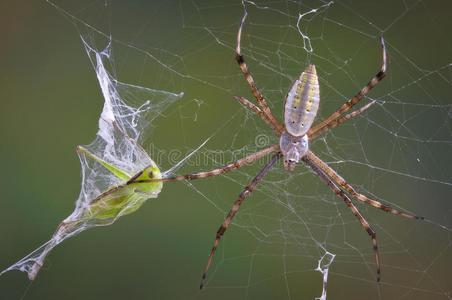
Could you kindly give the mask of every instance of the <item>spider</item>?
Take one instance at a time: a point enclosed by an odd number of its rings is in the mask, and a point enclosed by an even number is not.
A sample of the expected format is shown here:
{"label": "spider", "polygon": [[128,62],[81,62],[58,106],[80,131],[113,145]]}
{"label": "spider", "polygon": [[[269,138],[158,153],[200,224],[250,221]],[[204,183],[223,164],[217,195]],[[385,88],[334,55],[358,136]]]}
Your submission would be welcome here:
{"label": "spider", "polygon": [[346,114],[352,107],[360,101],[365,94],[384,78],[386,71],[386,51],[383,37],[379,37],[382,48],[382,65],[380,70],[355,96],[340,107],[323,121],[312,127],[319,105],[320,100],[318,79],[314,65],[309,65],[295,82],[291,86],[286,97],[284,108],[284,126],[275,118],[261,93],[258,89],[241,53],[240,46],[242,29],[247,16],[246,11],[238,28],[236,52],[236,59],[243,74],[260,108],[243,97],[233,95],[237,100],[254,111],[262,120],[266,122],[279,138],[279,143],[231,163],[222,168],[175,177],[164,178],[156,181],[177,181],[198,179],[229,172],[269,154],[276,152],[271,159],[240,194],[217,232],[216,237],[201,279],[200,290],[204,285],[206,276],[220,240],[243,201],[276,163],[282,157],[285,170],[294,171],[296,164],[301,160],[313,170],[332,190],[335,194],[342,198],[370,236],[372,240],[376,263],[377,282],[380,281],[380,261],[375,232],[358,210],[346,193],[359,200],[387,212],[413,219],[422,219],[424,218],[399,211],[359,193],[336,172],[312,152],[309,148],[309,142],[320,135],[346,121],[360,114],[376,102],[374,100],[361,108]]}

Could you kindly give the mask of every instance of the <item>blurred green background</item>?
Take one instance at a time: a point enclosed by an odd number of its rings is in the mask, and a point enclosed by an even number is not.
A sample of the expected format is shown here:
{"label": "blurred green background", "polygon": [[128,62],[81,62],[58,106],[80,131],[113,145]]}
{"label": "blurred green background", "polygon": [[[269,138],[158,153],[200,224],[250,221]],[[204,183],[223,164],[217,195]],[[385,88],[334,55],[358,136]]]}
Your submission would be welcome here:
{"label": "blurred green background", "polygon": [[[198,291],[199,281],[216,232],[237,195],[263,165],[255,164],[233,174],[206,179],[198,182],[166,184],[160,196],[147,202],[140,210],[108,227],[91,229],[63,242],[51,253],[36,280],[30,283],[24,273],[13,271],[0,276],[0,299],[312,299],[321,295],[321,274],[314,271],[322,254],[316,241],[337,255],[330,270],[327,288],[329,299],[450,299],[452,283],[449,271],[452,265],[451,232],[440,227],[452,228],[451,118],[452,6],[451,1],[339,1],[324,7],[325,2],[276,2],[246,3],[249,15],[242,40],[243,53],[254,76],[276,116],[280,117],[286,90],[308,63],[316,64],[321,86],[320,120],[357,92],[380,67],[381,51],[377,37],[383,33],[388,47],[388,76],[368,96],[379,101],[369,111],[313,143],[311,149],[338,171],[363,194],[426,217],[428,222],[412,221],[357,204],[377,232],[382,263],[382,284],[376,284],[374,260],[370,239],[344,204],[302,164],[290,175],[279,164],[257,191],[245,203],[220,244],[205,291]],[[254,137],[263,133],[269,142],[278,142],[264,123],[233,100],[232,93],[254,100],[234,60],[235,37],[243,7],[240,1],[58,1],[57,6],[85,23],[80,23],[45,1],[5,1],[0,4],[1,39],[0,56],[0,110],[2,206],[0,213],[0,269],[7,268],[49,239],[60,221],[71,213],[80,189],[80,165],[74,147],[93,141],[103,101],[96,77],[79,36],[83,35],[101,50],[108,41],[87,25],[93,26],[113,39],[112,69],[120,81],[186,95],[152,120],[141,142],[165,171],[183,156],[168,157],[164,154],[178,148],[184,154],[213,136],[203,151],[177,173],[181,174],[216,167],[260,148]],[[317,13],[307,14],[298,25],[311,39],[313,53],[306,52],[297,29],[298,14],[318,8]],[[212,153],[220,154],[215,162],[208,158]]]}

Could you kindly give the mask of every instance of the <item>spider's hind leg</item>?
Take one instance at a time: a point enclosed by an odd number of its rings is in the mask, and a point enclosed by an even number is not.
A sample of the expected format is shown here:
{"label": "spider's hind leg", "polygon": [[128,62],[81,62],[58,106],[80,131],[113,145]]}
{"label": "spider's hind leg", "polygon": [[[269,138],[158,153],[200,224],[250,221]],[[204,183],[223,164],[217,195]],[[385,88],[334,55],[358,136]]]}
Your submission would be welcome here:
{"label": "spider's hind leg", "polygon": [[265,115],[269,122],[273,124],[269,126],[276,129],[280,132],[284,131],[284,126],[275,118],[270,109],[263,96],[257,87],[252,76],[249,71],[244,59],[243,55],[241,53],[240,42],[241,44],[241,34],[243,26],[247,16],[247,12],[245,12],[240,24],[237,36],[236,59],[243,74],[249,85],[251,89],[253,94],[262,110],[263,114]]}
{"label": "spider's hind leg", "polygon": [[255,113],[259,115],[259,116],[274,132],[278,137],[281,136],[282,133],[275,124],[270,121],[260,108],[255,105],[248,100],[243,97],[235,95],[233,95],[233,97],[244,105],[252,109]]}
{"label": "spider's hind leg", "polygon": [[376,102],[377,101],[373,100],[364,106],[356,110],[351,112],[340,118],[336,119],[329,123],[324,127],[314,132],[310,135],[309,134],[309,139],[312,140],[319,136],[320,135],[334,128],[348,120],[355,117],[359,115],[366,110]]}
{"label": "spider's hind leg", "polygon": [[382,63],[380,71],[376,75],[351,99],[350,99],[324,120],[313,127],[308,131],[308,135],[310,136],[322,129],[345,113],[361,100],[364,96],[366,94],[384,78],[386,74],[386,57],[387,57],[385,44],[382,36],[380,36],[380,40],[382,48]]}

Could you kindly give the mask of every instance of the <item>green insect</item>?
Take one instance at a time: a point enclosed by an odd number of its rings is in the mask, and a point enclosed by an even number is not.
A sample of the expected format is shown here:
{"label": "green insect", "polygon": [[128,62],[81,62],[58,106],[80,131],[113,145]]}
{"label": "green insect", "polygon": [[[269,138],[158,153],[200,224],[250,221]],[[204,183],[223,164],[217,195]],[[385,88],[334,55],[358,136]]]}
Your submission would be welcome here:
{"label": "green insect", "polygon": [[156,164],[143,149],[133,140],[126,136],[125,137],[136,146],[141,153],[145,154],[147,166],[143,169],[134,173],[122,170],[122,169],[109,163],[90,152],[85,148],[81,146],[77,146],[77,151],[86,157],[93,160],[104,167],[107,174],[112,173],[119,183],[111,186],[95,197],[81,203],[77,202],[76,208],[72,214],[60,223],[52,237],[48,242],[12,266],[0,273],[0,275],[6,272],[14,269],[27,272],[30,280],[34,280],[36,276],[43,264],[46,256],[53,248],[65,239],[91,227],[96,226],[106,226],[112,224],[120,217],[131,213],[135,211],[149,198],[156,198],[162,189],[163,183],[152,181],[162,178],[161,172]]}
{"label": "green insect", "polygon": [[153,182],[153,180],[162,178],[160,169],[150,157],[151,164],[144,169],[134,174],[122,170],[108,163],[91,153],[82,146],[78,146],[76,150],[93,159],[102,165],[117,177],[123,181],[123,183],[110,187],[91,201],[84,211],[83,218],[95,218],[100,220],[113,221],[120,216],[129,214],[135,211],[149,198],[156,198],[162,189],[162,182]]}
{"label": "green insect", "polygon": [[[135,212],[148,198],[156,198],[162,190],[163,183],[160,179],[175,170],[182,162],[165,172],[161,172],[159,168],[147,152],[138,144],[138,139],[145,136],[144,130],[148,127],[149,121],[154,119],[169,105],[182,97],[183,93],[175,94],[170,92],[141,87],[120,82],[112,76],[104,66],[104,62],[111,63],[111,42],[100,52],[82,37],[83,43],[91,62],[94,67],[104,99],[104,105],[98,121],[98,130],[95,138],[88,146],[78,146],[77,150],[82,166],[82,175],[81,190],[73,212],[59,224],[50,240],[11,266],[0,273],[0,275],[12,270],[27,272],[30,280],[34,280],[44,263],[46,257],[53,248],[66,239],[92,227],[112,225],[119,217]],[[148,99],[139,103],[139,99]],[[133,104],[139,104],[136,108]]]}

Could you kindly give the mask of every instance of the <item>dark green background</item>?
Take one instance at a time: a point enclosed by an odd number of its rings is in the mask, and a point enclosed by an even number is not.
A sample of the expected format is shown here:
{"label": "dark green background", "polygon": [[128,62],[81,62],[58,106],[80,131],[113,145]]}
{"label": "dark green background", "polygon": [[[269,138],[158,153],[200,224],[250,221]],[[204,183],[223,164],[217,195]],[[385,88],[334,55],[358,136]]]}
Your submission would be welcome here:
{"label": "dark green background", "polygon": [[[287,174],[279,164],[262,186],[242,208],[236,221],[240,226],[231,226],[219,248],[206,290],[198,291],[199,280],[217,229],[238,193],[257,172],[261,165],[253,165],[231,176],[210,178],[200,182],[167,184],[159,197],[148,202],[140,210],[109,227],[92,229],[64,242],[53,251],[35,282],[30,283],[24,273],[13,271],[0,276],[0,299],[227,299],[312,299],[321,294],[321,276],[313,271],[321,254],[308,233],[337,255],[329,273],[328,292],[329,299],[446,299],[451,296],[450,268],[452,264],[451,234],[438,226],[452,227],[450,196],[452,191],[451,158],[451,5],[451,1],[340,1],[318,15],[308,15],[302,26],[312,39],[314,54],[308,55],[303,49],[295,28],[297,14],[323,5],[316,2],[305,2],[301,5],[283,2],[260,3],[280,12],[248,6],[249,15],[242,46],[253,74],[276,115],[281,115],[284,96],[291,82],[309,62],[316,64],[319,71],[322,100],[318,118],[323,118],[359,90],[378,69],[381,55],[377,37],[383,33],[388,45],[388,77],[368,96],[379,101],[369,112],[314,143],[311,149],[337,169],[361,192],[432,220],[423,223],[392,216],[360,204],[359,208],[377,231],[381,252],[383,280],[380,286],[375,283],[374,259],[369,238],[343,203],[301,164],[293,174]],[[0,158],[2,190],[0,217],[0,268],[6,268],[49,239],[59,222],[72,212],[80,187],[80,168],[75,146],[93,141],[103,101],[95,74],[79,37],[87,33],[99,48],[105,46],[105,40],[43,1],[5,1],[0,4],[0,100]],[[230,94],[241,94],[251,100],[252,96],[234,60],[235,35],[243,10],[239,1],[160,2],[156,1],[60,1],[57,5],[113,37],[113,69],[121,81],[153,88],[185,93],[184,98],[167,109],[147,130],[143,146],[152,151],[191,150],[215,133],[205,149],[218,150],[255,149],[255,135],[267,133],[272,142],[278,142],[262,122],[235,102]],[[221,165],[203,161],[185,165],[178,173],[196,171]],[[167,156],[157,162],[165,170],[175,164]],[[275,234],[263,240],[253,227]],[[276,235],[280,220],[294,220]],[[309,232],[301,225],[308,222]]]}

